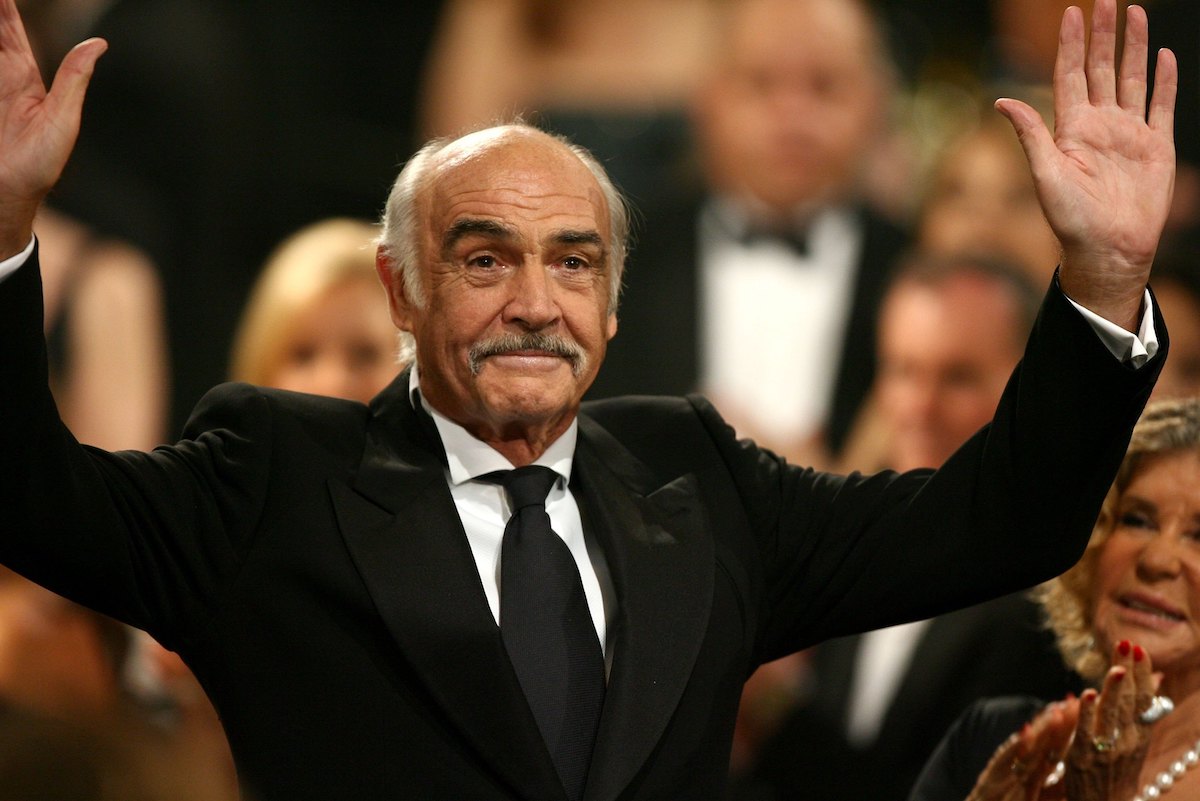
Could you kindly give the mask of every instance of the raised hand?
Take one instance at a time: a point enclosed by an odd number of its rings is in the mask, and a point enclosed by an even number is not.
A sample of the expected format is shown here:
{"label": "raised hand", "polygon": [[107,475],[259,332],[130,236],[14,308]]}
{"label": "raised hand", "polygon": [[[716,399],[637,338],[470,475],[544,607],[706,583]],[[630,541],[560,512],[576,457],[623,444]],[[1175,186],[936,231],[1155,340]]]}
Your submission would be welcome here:
{"label": "raised hand", "polygon": [[1115,0],[1097,0],[1094,7],[1090,49],[1086,44],[1082,11],[1069,7],[1063,15],[1054,78],[1055,131],[1052,136],[1036,112],[1026,104],[1010,99],[997,100],[996,106],[1011,122],[1028,157],[1043,211],[1064,249],[1059,280],[1068,297],[1130,331],[1137,330],[1142,294],[1168,212],[1174,183],[1175,157],[1173,138],[1174,105],[1177,87],[1177,63],[1169,49],[1158,52],[1155,89],[1147,111],[1147,17],[1141,6],[1131,6],[1127,13],[1124,50],[1118,75],[1115,59],[1117,33]]}
{"label": "raised hand", "polygon": [[1010,737],[996,750],[966,801],[1047,801],[1063,797],[1057,789],[1046,787],[1046,781],[1055,771],[1071,740],[1078,713],[1078,701],[1072,697],[1064,701],[1049,705],[1032,721]]}
{"label": "raised hand", "polygon": [[13,0],[0,0],[0,259],[13,255],[25,247],[31,235],[33,219],[39,204],[61,174],[78,134],[83,100],[96,61],[108,45],[101,39],[92,39],[75,46],[64,59],[55,77],[51,90],[47,92]]}

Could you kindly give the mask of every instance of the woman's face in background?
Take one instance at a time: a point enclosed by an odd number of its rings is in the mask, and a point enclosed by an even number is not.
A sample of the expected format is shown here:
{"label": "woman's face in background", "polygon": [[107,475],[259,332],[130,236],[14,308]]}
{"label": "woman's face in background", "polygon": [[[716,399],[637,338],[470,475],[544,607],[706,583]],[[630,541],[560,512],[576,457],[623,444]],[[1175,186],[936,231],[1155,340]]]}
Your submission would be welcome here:
{"label": "woman's face in background", "polygon": [[390,319],[385,297],[379,284],[373,279],[351,279],[336,286],[293,318],[288,335],[281,348],[277,367],[264,383],[278,388],[367,402],[396,376],[400,368],[396,360],[397,343],[396,330]]}
{"label": "woman's face in background", "polygon": [[943,157],[935,175],[918,227],[919,245],[932,253],[956,254],[963,253],[990,255],[1010,261],[1028,273],[1039,288],[1047,285],[1058,261],[1059,246],[1043,214],[1035,192],[1031,174],[1012,133],[992,128],[982,128],[954,142]]}
{"label": "woman's face in background", "polygon": [[1149,652],[1155,669],[1176,677],[1200,673],[1200,451],[1193,449],[1146,456],[1117,502],[1113,531],[1100,550],[1095,575],[1094,628],[1101,653],[1110,653],[1115,644],[1125,639],[1141,645]]}

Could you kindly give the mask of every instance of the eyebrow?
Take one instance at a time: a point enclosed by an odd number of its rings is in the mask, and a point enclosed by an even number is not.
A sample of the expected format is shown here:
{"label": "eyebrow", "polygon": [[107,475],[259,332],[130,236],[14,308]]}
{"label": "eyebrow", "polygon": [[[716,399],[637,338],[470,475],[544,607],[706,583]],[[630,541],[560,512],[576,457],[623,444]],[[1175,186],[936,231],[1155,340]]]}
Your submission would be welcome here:
{"label": "eyebrow", "polygon": [[517,238],[516,232],[511,228],[493,220],[468,218],[455,221],[444,234],[442,240],[442,247],[445,252],[452,249],[459,241],[468,236],[479,234],[507,240],[513,240]]}
{"label": "eyebrow", "polygon": [[604,243],[602,238],[596,230],[586,230],[567,229],[554,232],[549,239],[557,244],[576,245],[591,245],[603,249]]}

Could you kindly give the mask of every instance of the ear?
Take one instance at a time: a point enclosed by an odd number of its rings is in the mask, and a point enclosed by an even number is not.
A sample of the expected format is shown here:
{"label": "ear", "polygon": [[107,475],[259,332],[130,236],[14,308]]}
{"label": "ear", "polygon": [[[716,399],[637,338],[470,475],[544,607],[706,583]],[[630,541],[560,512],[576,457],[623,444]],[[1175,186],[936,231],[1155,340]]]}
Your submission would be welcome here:
{"label": "ear", "polygon": [[611,340],[615,335],[618,329],[618,320],[615,311],[608,314],[606,330],[606,339]]}
{"label": "ear", "polygon": [[385,247],[381,245],[377,248],[376,257],[376,269],[379,279],[385,290],[388,300],[390,316],[395,326],[402,331],[412,333],[412,305],[407,297],[402,274],[395,266]]}

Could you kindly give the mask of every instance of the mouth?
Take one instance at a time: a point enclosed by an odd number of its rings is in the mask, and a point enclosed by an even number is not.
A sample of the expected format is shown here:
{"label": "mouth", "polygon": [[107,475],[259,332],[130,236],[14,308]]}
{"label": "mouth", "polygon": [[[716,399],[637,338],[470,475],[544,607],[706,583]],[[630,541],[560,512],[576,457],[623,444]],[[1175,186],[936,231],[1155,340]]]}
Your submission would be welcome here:
{"label": "mouth", "polygon": [[1186,615],[1178,608],[1160,598],[1141,593],[1130,593],[1120,596],[1117,601],[1120,606],[1134,622],[1139,622],[1150,627],[1159,628],[1186,621]]}

